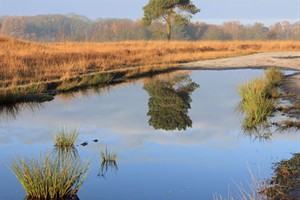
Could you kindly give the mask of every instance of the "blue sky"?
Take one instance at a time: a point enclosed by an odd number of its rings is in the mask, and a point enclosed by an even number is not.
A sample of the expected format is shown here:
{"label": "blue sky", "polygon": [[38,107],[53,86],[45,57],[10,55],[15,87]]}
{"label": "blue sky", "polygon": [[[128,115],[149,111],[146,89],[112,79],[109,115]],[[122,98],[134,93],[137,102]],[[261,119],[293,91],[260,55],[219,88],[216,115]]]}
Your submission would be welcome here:
{"label": "blue sky", "polygon": [[[92,19],[99,18],[127,18],[135,20],[142,17],[143,13],[142,7],[147,4],[148,0],[0,0],[0,15],[26,15],[49,14],[65,14],[73,12],[79,14],[84,15]],[[295,21],[299,19],[299,0],[205,0],[193,0],[194,4],[201,8],[201,12],[194,17],[194,20],[199,21],[209,21],[217,23],[228,20],[238,20],[245,22],[261,21],[267,23],[275,21],[281,21],[286,20]]]}

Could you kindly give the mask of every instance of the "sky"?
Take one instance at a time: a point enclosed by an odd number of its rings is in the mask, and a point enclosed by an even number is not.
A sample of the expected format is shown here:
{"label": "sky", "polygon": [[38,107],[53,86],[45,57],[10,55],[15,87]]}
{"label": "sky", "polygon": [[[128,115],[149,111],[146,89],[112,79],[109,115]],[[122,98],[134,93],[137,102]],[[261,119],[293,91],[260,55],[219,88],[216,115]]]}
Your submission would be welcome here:
{"label": "sky", "polygon": [[[16,16],[46,14],[62,14],[75,13],[86,16],[91,19],[102,18],[126,18],[134,20],[141,18],[143,15],[142,7],[147,4],[148,0],[66,0],[0,0],[0,16]],[[251,23],[257,21],[268,23],[287,20],[293,22],[299,20],[300,16],[300,0],[205,0],[193,0],[193,3],[202,11],[193,17],[193,21],[203,21],[218,24],[230,20],[238,20],[244,23]]]}

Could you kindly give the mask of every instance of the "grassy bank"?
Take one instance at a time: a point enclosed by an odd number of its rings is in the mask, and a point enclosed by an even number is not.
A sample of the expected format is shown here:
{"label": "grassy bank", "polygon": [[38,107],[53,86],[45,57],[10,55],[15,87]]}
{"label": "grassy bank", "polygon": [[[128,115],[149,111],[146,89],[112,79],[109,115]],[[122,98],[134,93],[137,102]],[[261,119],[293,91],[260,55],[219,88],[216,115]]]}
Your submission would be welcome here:
{"label": "grassy bank", "polygon": [[[180,63],[209,59],[219,58],[249,54],[259,52],[282,51],[300,51],[300,42],[288,41],[252,42],[248,41],[220,42],[215,41],[207,42],[183,42],[175,41],[171,42],[157,41],[141,41],[119,42],[95,43],[37,43],[22,41],[0,36],[0,94],[1,92],[0,102],[11,101],[12,96],[14,96],[14,101],[25,101],[21,98],[26,94],[32,94],[60,92],[64,92],[85,87],[102,84],[108,84],[117,80],[146,75],[173,69]],[[32,89],[32,85],[37,85],[36,91]]]}
{"label": "grassy bank", "polygon": [[238,107],[241,112],[245,114],[245,117],[243,121],[243,128],[246,130],[252,130],[252,129],[262,125],[263,127],[269,126],[269,122],[267,120],[270,115],[275,111],[275,99],[279,97],[279,93],[276,88],[281,81],[284,75],[281,71],[276,70],[273,68],[269,68],[271,69],[266,70],[263,78],[257,78],[243,84],[238,87],[238,92],[242,99]]}

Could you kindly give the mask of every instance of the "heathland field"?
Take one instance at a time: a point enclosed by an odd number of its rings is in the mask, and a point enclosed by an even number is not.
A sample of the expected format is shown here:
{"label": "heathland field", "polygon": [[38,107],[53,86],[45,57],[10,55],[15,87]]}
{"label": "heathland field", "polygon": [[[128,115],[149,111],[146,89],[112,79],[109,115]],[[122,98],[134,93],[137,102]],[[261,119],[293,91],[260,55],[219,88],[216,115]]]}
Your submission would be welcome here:
{"label": "heathland field", "polygon": [[[0,36],[0,86],[2,91],[19,86],[35,83],[42,83],[46,84],[55,83],[53,88],[57,88],[63,84],[66,85],[59,88],[63,91],[82,85],[87,86],[109,81],[116,78],[133,77],[149,74],[176,68],[180,63],[244,55],[262,52],[300,51],[300,42],[290,41],[230,41],[226,42],[214,41],[197,42],[179,41],[165,42],[167,41],[139,41],[117,42],[93,43],[37,43],[18,40],[10,38],[4,36]],[[94,76],[100,74],[105,74],[105,77]],[[92,80],[86,75],[93,75]],[[43,86],[40,92],[46,89]],[[33,94],[39,91],[32,91]]]}

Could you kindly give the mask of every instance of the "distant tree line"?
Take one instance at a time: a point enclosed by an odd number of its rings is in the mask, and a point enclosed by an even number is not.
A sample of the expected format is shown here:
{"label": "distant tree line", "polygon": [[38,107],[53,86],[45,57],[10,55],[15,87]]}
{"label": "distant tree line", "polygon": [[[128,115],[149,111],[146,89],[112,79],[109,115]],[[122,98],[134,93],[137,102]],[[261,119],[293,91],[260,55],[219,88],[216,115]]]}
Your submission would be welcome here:
{"label": "distant tree line", "polygon": [[[128,19],[101,19],[91,20],[84,16],[72,14],[66,15],[49,15],[27,16],[6,16],[0,18],[0,34],[10,36],[16,38],[34,41],[45,42],[83,41],[92,42],[113,41],[136,40],[162,40],[166,38],[166,32],[165,34],[166,25],[160,22],[156,22],[147,27],[142,26],[142,20],[133,21]],[[172,26],[172,40],[300,40],[300,21],[294,23],[290,23],[285,21],[276,23],[268,27],[261,23],[257,23],[250,25],[244,25],[237,21],[230,21],[220,25],[214,25],[201,22],[193,22],[187,25],[176,25]]]}

